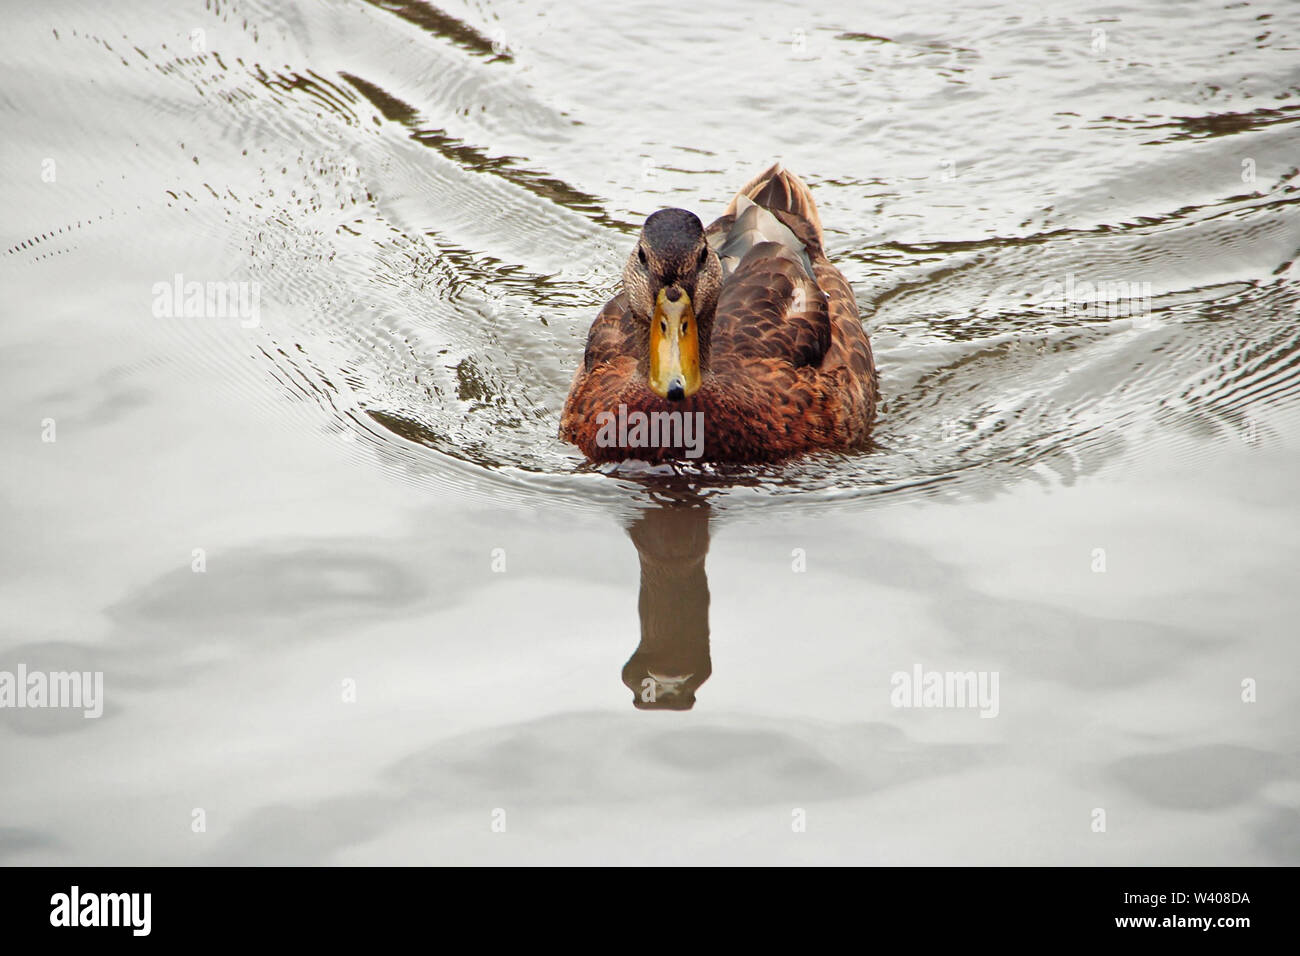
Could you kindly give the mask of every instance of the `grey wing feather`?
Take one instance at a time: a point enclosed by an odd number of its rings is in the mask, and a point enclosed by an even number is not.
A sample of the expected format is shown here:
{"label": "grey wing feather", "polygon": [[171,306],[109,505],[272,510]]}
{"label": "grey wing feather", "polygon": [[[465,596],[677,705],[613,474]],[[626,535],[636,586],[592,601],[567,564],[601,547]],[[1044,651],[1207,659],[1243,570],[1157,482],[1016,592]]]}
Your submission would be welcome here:
{"label": "grey wing feather", "polygon": [[775,242],[782,246],[798,259],[808,277],[815,280],[812,264],[804,245],[787,226],[766,209],[742,195],[735,199],[736,213],[734,221],[724,235],[720,232],[709,237],[711,242],[722,261],[725,276],[729,276],[749,251],[762,242]]}

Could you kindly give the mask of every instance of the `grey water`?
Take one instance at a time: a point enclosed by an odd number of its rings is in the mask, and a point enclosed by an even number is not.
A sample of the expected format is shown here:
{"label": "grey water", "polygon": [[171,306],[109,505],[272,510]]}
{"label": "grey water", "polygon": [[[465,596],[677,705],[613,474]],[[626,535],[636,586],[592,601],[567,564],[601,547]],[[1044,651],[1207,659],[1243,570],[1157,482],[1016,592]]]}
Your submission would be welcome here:
{"label": "grey water", "polygon": [[[817,5],[373,0],[7,4],[0,42],[1,206],[0,670],[102,673],[104,710],[0,706],[0,864],[421,863],[871,863],[1294,864],[1300,862],[1300,692],[1297,473],[1300,469],[1300,7],[1290,3],[825,3]],[[660,474],[591,467],[555,434],[590,319],[612,293],[643,217],[667,205],[717,217],[738,186],[776,159],[806,179],[874,344],[884,398],[873,449],[754,468]],[[917,673],[996,675],[997,707],[901,705],[899,689]]]}

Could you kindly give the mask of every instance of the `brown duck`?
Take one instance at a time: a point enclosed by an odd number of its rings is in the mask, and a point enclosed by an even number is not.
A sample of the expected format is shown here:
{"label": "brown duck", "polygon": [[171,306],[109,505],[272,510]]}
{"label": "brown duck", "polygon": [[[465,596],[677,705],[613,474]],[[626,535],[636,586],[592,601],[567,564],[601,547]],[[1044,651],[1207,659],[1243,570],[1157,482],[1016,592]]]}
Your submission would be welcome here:
{"label": "brown duck", "polygon": [[593,461],[676,460],[751,463],[777,460],[816,449],[846,449],[863,446],[869,437],[878,397],[874,359],[849,283],[826,257],[821,222],[808,186],[778,164],[760,174],[735,195],[724,214],[705,230],[694,213],[669,208],[650,215],[623,270],[623,289],[603,307],[593,324],[561,418],[560,438],[575,444]]}

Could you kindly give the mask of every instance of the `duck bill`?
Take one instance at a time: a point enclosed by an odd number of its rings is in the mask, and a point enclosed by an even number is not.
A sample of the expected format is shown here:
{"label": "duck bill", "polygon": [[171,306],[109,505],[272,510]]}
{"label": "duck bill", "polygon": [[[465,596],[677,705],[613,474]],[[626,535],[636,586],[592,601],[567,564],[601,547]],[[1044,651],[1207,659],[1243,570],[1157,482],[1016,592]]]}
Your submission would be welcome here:
{"label": "duck bill", "polygon": [[[650,357],[649,386],[660,397],[679,401],[696,393],[701,385],[698,328],[689,295],[675,286],[659,291],[650,327]],[[676,297],[670,299],[670,290]]]}

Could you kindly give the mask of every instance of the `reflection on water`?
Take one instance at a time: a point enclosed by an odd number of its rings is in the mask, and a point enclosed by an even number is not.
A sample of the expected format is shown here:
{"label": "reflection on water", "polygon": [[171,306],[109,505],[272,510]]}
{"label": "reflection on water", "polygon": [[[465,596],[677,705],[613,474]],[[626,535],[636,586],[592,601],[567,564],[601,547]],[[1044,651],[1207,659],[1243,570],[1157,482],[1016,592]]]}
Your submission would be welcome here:
{"label": "reflection on water", "polygon": [[622,682],[634,692],[634,705],[639,709],[689,710],[695,705],[696,693],[712,672],[709,648],[709,589],[705,565],[709,543],[709,509],[706,503],[688,500],[663,503],[647,508],[628,529],[640,560],[640,585],[638,608],[641,629],[639,646],[622,670]]}

